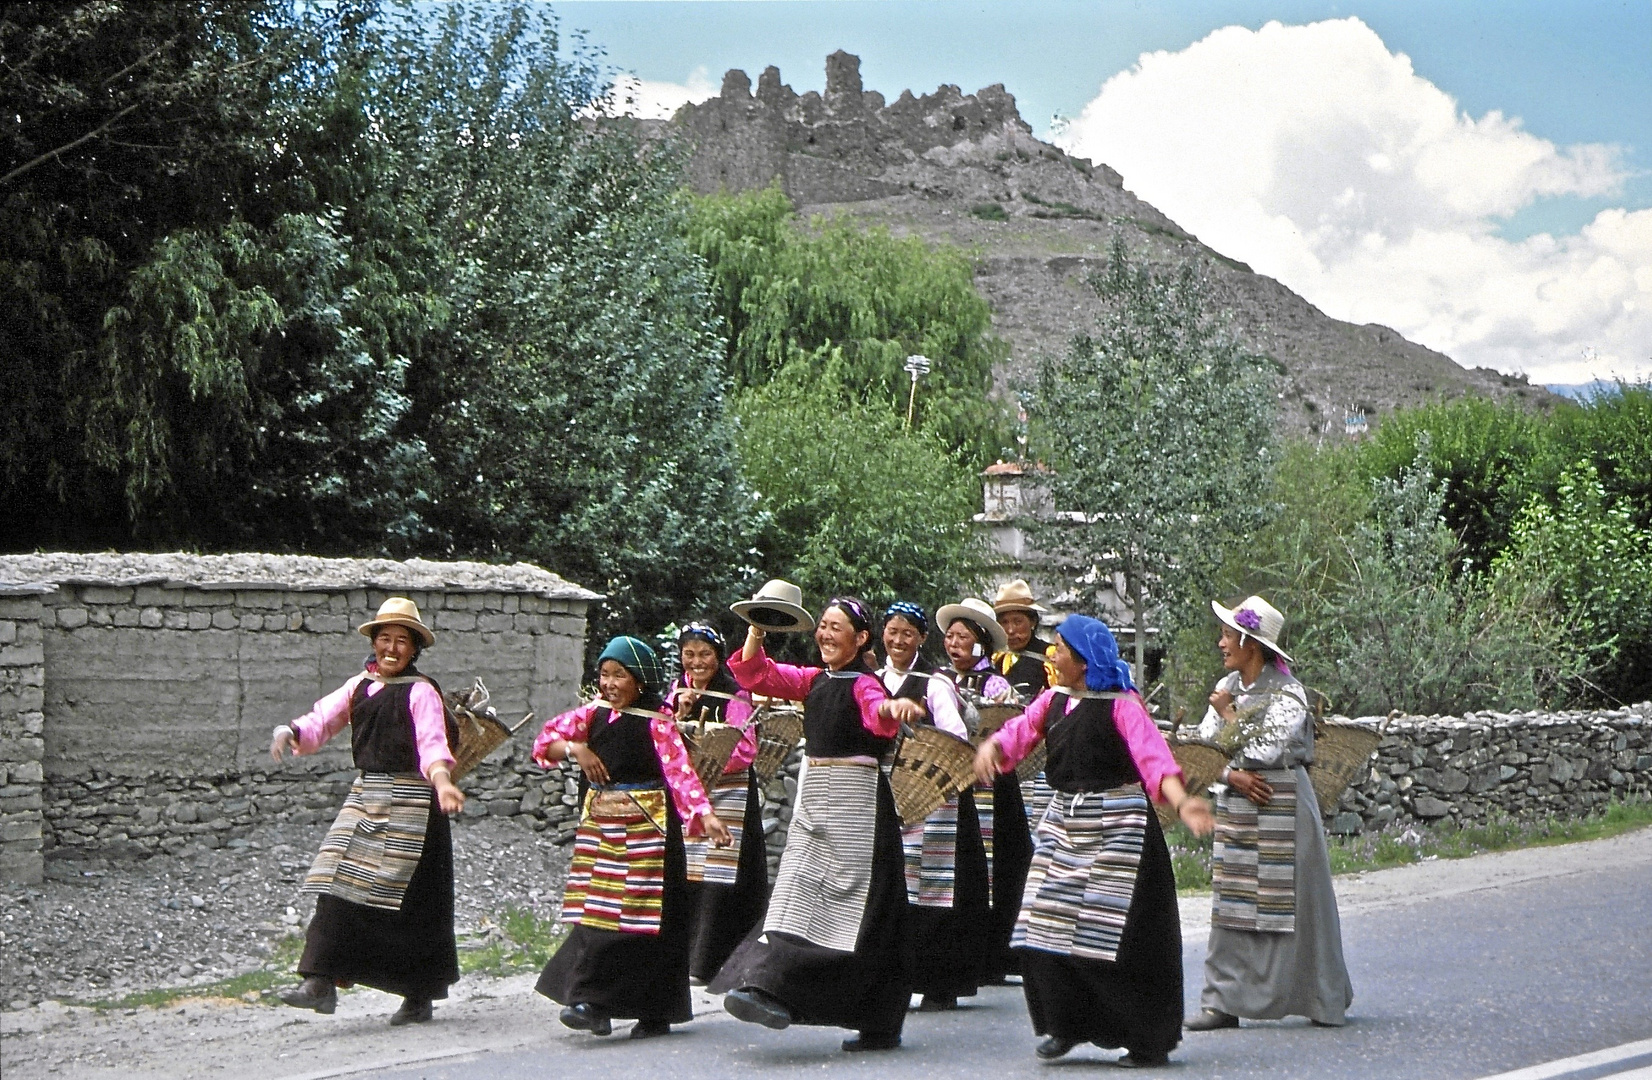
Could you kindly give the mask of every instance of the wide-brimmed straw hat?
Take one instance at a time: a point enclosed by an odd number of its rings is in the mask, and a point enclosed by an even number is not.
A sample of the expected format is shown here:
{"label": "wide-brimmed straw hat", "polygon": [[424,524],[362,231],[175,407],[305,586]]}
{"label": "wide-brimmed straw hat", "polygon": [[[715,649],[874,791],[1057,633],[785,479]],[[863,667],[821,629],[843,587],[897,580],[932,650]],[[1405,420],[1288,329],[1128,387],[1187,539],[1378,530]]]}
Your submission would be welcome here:
{"label": "wide-brimmed straw hat", "polygon": [[815,623],[814,617],[801,605],[802,596],[801,589],[796,585],[780,579],[768,581],[750,600],[739,601],[731,605],[731,611],[752,625],[767,632],[791,632],[812,630]]}
{"label": "wide-brimmed straw hat", "polygon": [[1026,580],[1016,578],[1000,587],[994,599],[992,607],[996,614],[1017,611],[1038,615],[1048,614],[1048,610],[1037,603]]}
{"label": "wide-brimmed straw hat", "polygon": [[995,611],[985,601],[975,598],[968,598],[960,602],[942,606],[936,614],[935,625],[943,630],[948,629],[956,620],[963,619],[986,630],[992,644],[992,652],[1004,651],[1008,645],[1007,634],[997,621]]}
{"label": "wide-brimmed straw hat", "polygon": [[372,639],[379,627],[386,625],[402,625],[414,632],[426,648],[434,644],[434,632],[422,622],[416,605],[410,598],[392,597],[385,600],[373,619],[360,625],[357,632]]}
{"label": "wide-brimmed straw hat", "polygon": [[1247,598],[1234,608],[1230,609],[1213,600],[1211,606],[1218,619],[1226,625],[1255,640],[1270,649],[1287,662],[1291,662],[1291,657],[1277,644],[1284,630],[1284,615],[1258,595]]}

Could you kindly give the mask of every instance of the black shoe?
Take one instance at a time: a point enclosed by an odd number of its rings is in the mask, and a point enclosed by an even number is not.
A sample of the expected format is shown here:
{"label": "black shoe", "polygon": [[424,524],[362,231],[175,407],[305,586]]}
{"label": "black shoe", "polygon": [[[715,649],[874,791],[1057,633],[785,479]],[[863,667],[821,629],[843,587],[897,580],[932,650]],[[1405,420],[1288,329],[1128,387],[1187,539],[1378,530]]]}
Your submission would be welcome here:
{"label": "black shoe", "polygon": [[1081,1041],[1051,1035],[1038,1044],[1034,1052],[1041,1060],[1055,1060],[1064,1056],[1074,1048]]}
{"label": "black shoe", "polygon": [[1239,1017],[1213,1009],[1205,1008],[1196,1016],[1184,1022],[1184,1029],[1190,1031],[1207,1031],[1239,1027]]}
{"label": "black shoe", "polygon": [[402,1005],[391,1017],[389,1022],[391,1026],[402,1026],[408,1024],[429,1022],[433,1016],[433,1006],[430,1000],[418,1000],[411,998],[404,998]]}
{"label": "black shoe", "polygon": [[925,995],[921,1000],[916,1011],[925,1012],[951,1011],[958,1009],[958,1002],[956,996]]}
{"label": "black shoe", "polygon": [[634,1040],[651,1038],[669,1035],[672,1031],[669,1022],[640,1020],[634,1025],[628,1037]]}
{"label": "black shoe", "polygon": [[1325,1022],[1310,1018],[1310,1022],[1312,1026],[1322,1028],[1327,1028],[1336,1029],[1345,1025],[1342,1023],[1337,1023]]}
{"label": "black shoe", "polygon": [[588,1031],[595,1036],[608,1036],[612,1031],[610,1019],[588,1003],[577,1003],[563,1008],[560,1015],[561,1024],[571,1029]]}
{"label": "black shoe", "polygon": [[793,1021],[791,1011],[786,1005],[765,991],[755,987],[742,987],[726,994],[723,1003],[726,1012],[741,1021],[758,1024],[776,1030],[786,1029]]}
{"label": "black shoe", "polygon": [[337,1003],[337,989],[331,980],[317,976],[310,976],[296,987],[281,993],[278,997],[287,1005],[299,1008],[310,1009],[326,1016],[334,1013]]}
{"label": "black shoe", "polygon": [[897,1034],[878,1034],[862,1032],[852,1038],[843,1040],[840,1048],[845,1052],[884,1051],[899,1048],[901,1044],[901,1036]]}
{"label": "black shoe", "polygon": [[1116,1061],[1116,1065],[1123,1068],[1144,1068],[1163,1067],[1170,1065],[1168,1053],[1159,1053],[1155,1054],[1144,1052],[1130,1051]]}

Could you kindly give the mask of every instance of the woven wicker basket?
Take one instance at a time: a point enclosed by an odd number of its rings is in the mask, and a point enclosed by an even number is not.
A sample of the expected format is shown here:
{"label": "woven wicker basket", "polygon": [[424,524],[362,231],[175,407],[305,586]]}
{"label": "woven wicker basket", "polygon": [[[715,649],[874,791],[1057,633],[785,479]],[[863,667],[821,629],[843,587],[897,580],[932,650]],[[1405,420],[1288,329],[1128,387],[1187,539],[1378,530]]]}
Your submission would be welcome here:
{"label": "woven wicker basket", "polygon": [[978,707],[979,723],[972,739],[978,745],[1003,727],[1010,719],[1023,713],[1023,707],[1017,704],[989,704]]}
{"label": "woven wicker basket", "polygon": [[975,748],[971,743],[932,726],[917,727],[913,734],[902,739],[897,748],[889,778],[898,816],[906,826],[921,822],[948,800],[972,784]]}
{"label": "woven wicker basket", "polygon": [[1024,783],[1031,780],[1044,770],[1048,759],[1048,752],[1045,740],[1040,740],[1022,761],[1018,763],[1014,771],[1019,781]]}
{"label": "woven wicker basket", "polygon": [[494,709],[488,707],[490,693],[481,679],[476,679],[469,690],[462,692],[451,692],[445,695],[445,705],[455,721],[459,732],[458,744],[454,749],[455,764],[450,778],[456,782],[472,771],[483,760],[534,718],[531,711],[513,727],[508,727],[498,719]]}
{"label": "woven wicker basket", "polygon": [[744,733],[742,729],[726,724],[685,724],[678,725],[696,772],[702,784],[709,793],[723,774]]}
{"label": "woven wicker basket", "polygon": [[[1229,754],[1213,743],[1201,741],[1171,743],[1172,752],[1184,775],[1184,787],[1189,796],[1204,796],[1210,787],[1220,776],[1229,759]],[[1155,804],[1155,809],[1164,828],[1174,827],[1179,819],[1167,804]]]}
{"label": "woven wicker basket", "polygon": [[797,709],[787,706],[764,706],[756,711],[752,722],[759,723],[759,750],[752,767],[761,785],[771,781],[804,737],[804,727],[801,714]]}
{"label": "woven wicker basket", "polygon": [[1307,769],[1322,816],[1333,811],[1347,788],[1360,774],[1377,748],[1382,735],[1376,728],[1342,722],[1322,722],[1316,726],[1314,754],[1316,759]]}

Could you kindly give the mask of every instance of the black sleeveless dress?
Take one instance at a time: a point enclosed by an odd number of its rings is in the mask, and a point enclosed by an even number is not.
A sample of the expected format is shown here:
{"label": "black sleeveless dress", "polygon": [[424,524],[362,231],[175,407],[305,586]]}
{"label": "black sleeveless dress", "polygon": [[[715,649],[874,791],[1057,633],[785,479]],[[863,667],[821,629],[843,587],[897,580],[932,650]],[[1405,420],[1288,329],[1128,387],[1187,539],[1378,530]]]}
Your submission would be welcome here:
{"label": "black sleeveless dress", "polygon": [[[563,1005],[587,1003],[611,1018],[678,1024],[693,1018],[688,978],[690,909],[680,819],[668,790],[665,800],[667,826],[659,933],[653,934],[601,929],[575,923],[562,945],[545,966],[536,984],[537,992]],[[637,785],[665,789],[664,778],[652,737],[649,717],[599,710],[593,719],[586,743],[609,770],[609,785]],[[581,806],[586,788],[582,780]]]}
{"label": "black sleeveless dress", "polygon": [[[341,985],[360,984],[416,1000],[445,1000],[448,987],[459,979],[454,923],[454,876],[450,827],[433,794],[421,854],[397,912],[370,906],[325,894],[318,897],[297,971],[304,977],[326,977]],[[352,693],[350,719],[353,762],[360,771],[406,775],[418,774],[419,766],[410,702],[413,682],[392,683],[368,697],[369,680],[363,680]],[[449,747],[457,745],[458,733],[451,720],[447,721]],[[403,677],[419,675],[410,664]]]}
{"label": "black sleeveless dress", "polygon": [[[788,932],[765,932],[761,924],[740,944],[709,989],[717,993],[748,987],[761,989],[785,1004],[798,1024],[849,1028],[871,1036],[900,1034],[911,995],[909,938],[904,927],[908,913],[899,822],[888,781],[878,769],[873,806],[839,807],[835,812],[869,822],[874,836],[869,888],[853,952],[829,949]],[[876,737],[864,729],[853,691],[855,676],[875,677],[863,664],[841,672],[820,672],[805,699],[804,718],[806,754],[820,759],[865,756],[881,760],[892,749],[893,740]],[[806,774],[797,796],[801,804],[814,770]],[[782,877],[792,848],[782,854]]]}
{"label": "black sleeveless dress", "polygon": [[[1180,926],[1173,868],[1156,813],[1148,812],[1135,885],[1114,962],[1082,958],[1026,948],[1020,949],[1025,995],[1034,1032],[1152,1055],[1167,1053],[1180,1042],[1183,1009],[1183,977]],[[1113,719],[1114,700],[1083,698],[1065,717],[1053,718],[1063,705],[1058,696],[1045,730],[1049,756],[1045,775],[1057,793],[1093,793],[1140,781],[1140,774]]]}

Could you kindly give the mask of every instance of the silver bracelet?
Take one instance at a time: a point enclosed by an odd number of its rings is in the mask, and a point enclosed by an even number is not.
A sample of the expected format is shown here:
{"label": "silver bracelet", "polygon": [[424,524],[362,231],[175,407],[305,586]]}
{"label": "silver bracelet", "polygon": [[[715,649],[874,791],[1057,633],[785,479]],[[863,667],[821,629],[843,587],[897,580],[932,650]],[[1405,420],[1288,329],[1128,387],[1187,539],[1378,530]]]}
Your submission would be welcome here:
{"label": "silver bracelet", "polygon": [[289,724],[281,724],[275,726],[272,730],[272,742],[279,738],[282,731],[286,731],[291,735],[294,742],[298,742],[298,735],[295,729]]}

